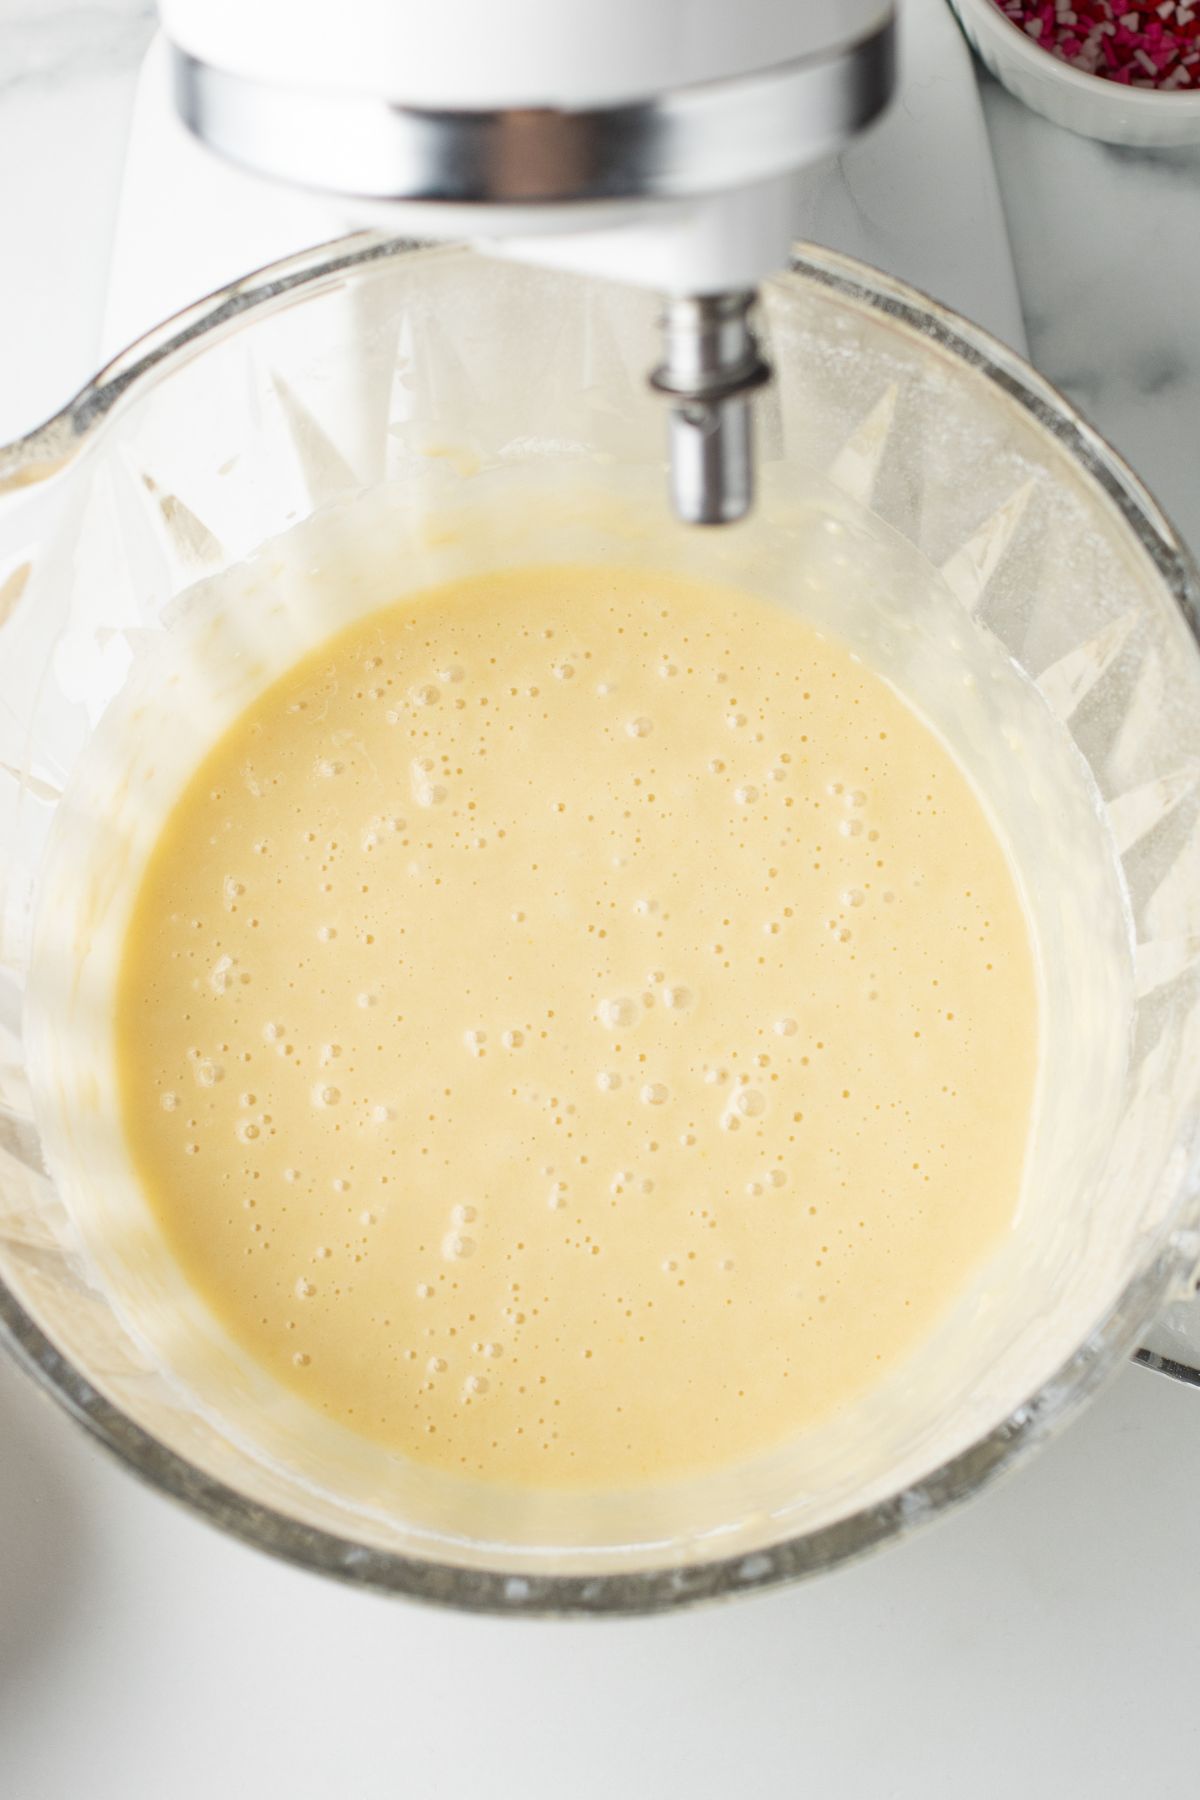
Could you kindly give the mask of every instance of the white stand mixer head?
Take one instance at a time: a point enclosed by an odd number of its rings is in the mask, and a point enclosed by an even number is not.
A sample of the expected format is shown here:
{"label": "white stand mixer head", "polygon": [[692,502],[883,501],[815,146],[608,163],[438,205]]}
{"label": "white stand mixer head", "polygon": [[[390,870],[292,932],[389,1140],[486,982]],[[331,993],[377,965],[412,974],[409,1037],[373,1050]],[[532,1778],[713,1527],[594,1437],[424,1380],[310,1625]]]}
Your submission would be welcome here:
{"label": "white stand mixer head", "polygon": [[672,493],[676,511],[689,523],[724,523],[743,517],[754,500],[749,394],[768,377],[749,318],[757,282],[785,262],[796,221],[793,175],[814,158],[838,147],[879,115],[893,91],[892,0],[745,0],[735,9],[719,0],[611,0],[602,8],[572,0],[463,0],[453,8],[419,8],[402,0],[307,0],[162,0],[164,23],[173,47],[176,102],[187,125],[214,150],[258,172],[353,199],[367,220],[422,237],[468,238],[487,251],[661,289],[667,296],[663,360],[652,381],[672,398]]}

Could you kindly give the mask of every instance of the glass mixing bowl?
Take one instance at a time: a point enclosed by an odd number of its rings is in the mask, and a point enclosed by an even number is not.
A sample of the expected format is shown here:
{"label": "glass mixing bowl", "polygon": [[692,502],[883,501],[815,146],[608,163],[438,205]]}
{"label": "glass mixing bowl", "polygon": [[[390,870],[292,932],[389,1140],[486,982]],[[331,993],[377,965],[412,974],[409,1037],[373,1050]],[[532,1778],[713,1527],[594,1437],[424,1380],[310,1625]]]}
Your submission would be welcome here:
{"label": "glass mixing bowl", "polygon": [[[67,1410],[142,1476],[247,1542],[357,1584],[466,1607],[515,1612],[643,1612],[826,1570],[962,1499],[1063,1425],[1134,1347],[1147,1324],[1193,1291],[1200,1250],[1196,1162],[1200,1093],[1200,687],[1196,571],[1148,493],[1078,415],[1012,353],[911,290],[826,251],[804,250],[764,297],[776,382],[760,418],[764,499],[753,524],[717,534],[688,534],[664,516],[661,415],[641,378],[653,355],[647,297],[533,269],[363,236],[295,257],[201,302],[118,357],[59,417],[0,453],[0,1326],[10,1349]],[[471,565],[614,555],[748,581],[807,611],[901,681],[980,776],[1022,871],[1043,957],[1045,1056],[1028,1192],[1010,1242],[914,1359],[827,1432],[722,1477],[588,1502],[480,1494],[313,1427],[213,1335],[155,1245],[118,1163],[104,975],[148,829],[142,794],[201,747],[181,682],[221,571],[300,569],[334,539],[366,595],[384,559],[388,594]],[[249,602],[222,623],[223,706],[237,710],[287,648]]]}

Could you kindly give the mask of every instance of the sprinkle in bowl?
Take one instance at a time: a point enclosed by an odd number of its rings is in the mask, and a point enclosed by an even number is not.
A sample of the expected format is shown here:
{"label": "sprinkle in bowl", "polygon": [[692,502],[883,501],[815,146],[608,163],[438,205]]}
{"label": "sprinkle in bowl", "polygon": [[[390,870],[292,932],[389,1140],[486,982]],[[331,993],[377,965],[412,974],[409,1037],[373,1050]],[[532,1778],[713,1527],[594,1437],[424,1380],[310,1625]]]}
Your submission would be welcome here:
{"label": "sprinkle in bowl", "polygon": [[1136,147],[1178,147],[1200,143],[1200,63],[1191,63],[1190,41],[1200,54],[1200,5],[1164,0],[1106,6],[1083,0],[1071,4],[1019,4],[1014,0],[949,0],[969,40],[985,64],[1010,92],[1044,117],[1083,136]]}

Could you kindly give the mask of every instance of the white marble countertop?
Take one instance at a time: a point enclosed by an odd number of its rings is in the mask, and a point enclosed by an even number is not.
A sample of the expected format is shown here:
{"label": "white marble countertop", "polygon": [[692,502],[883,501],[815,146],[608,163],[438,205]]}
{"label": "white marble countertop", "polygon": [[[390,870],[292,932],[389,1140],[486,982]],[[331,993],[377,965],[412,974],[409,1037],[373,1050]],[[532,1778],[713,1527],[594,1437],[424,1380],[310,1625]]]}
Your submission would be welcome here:
{"label": "white marble countertop", "polygon": [[[1133,1368],[1033,1467],[908,1544],[811,1586],[699,1615],[605,1626],[517,1624],[436,1615],[339,1589],[234,1545],[138,1486],[0,1362],[0,1794],[7,1800],[208,1800],[217,1793],[297,1800],[410,1796],[702,1800],[732,1793],[910,1800],[1044,1800],[1192,1790],[1200,1743],[1194,1672],[1200,1653],[1200,1577],[1189,1528],[1200,1492],[1200,1395]],[[990,86],[985,97],[1031,356],[1128,456],[1194,544],[1200,545],[1200,152],[1143,155],[1100,147],[1058,133]],[[152,16],[144,0],[0,0],[0,439],[44,417],[92,370],[99,333],[128,106]]]}
{"label": "white marble countertop", "polygon": [[1195,551],[1200,550],[1200,149],[1141,151],[1093,143],[1061,130],[1025,109],[988,77],[985,83],[985,109],[1004,201],[1031,360],[1073,401],[1135,468]]}

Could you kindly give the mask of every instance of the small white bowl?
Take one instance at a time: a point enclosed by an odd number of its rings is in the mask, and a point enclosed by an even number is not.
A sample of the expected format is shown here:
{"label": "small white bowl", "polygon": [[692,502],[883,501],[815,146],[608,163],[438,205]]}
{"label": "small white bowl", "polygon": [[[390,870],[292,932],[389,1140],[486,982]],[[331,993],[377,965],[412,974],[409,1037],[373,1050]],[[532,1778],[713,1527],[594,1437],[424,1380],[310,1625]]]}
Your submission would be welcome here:
{"label": "small white bowl", "polygon": [[1001,11],[995,0],[949,0],[972,46],[999,81],[1027,106],[1056,123],[1079,134],[1104,141],[1140,147],[1171,147],[1200,143],[1200,92],[1163,92],[1152,89],[1127,87],[1083,72],[1051,55]]}

